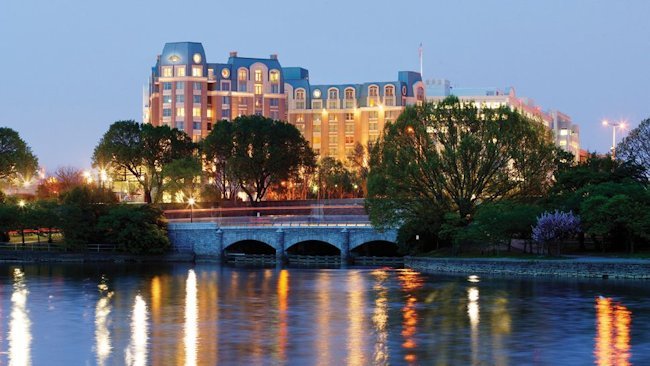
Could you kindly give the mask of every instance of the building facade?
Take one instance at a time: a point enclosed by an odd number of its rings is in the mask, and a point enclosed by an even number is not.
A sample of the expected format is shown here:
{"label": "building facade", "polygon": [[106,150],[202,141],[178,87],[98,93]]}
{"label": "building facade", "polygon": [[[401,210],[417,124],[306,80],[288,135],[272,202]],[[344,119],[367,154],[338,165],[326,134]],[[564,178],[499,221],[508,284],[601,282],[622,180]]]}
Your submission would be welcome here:
{"label": "building facade", "polygon": [[365,145],[377,139],[385,123],[395,120],[406,105],[425,101],[425,89],[419,73],[402,70],[395,81],[331,85],[310,85],[308,70],[300,67],[282,68],[276,54],[266,58],[250,58],[240,57],[232,51],[226,63],[210,63],[206,61],[204,49],[200,43],[186,42],[166,43],[152,70],[149,85],[143,98],[143,121],[157,126],[165,125],[185,131],[196,141],[209,134],[214,123],[222,119],[230,120],[242,115],[262,115],[274,119],[285,120],[295,125],[303,134],[317,154],[344,160],[357,142]]}
{"label": "building facade", "polygon": [[433,102],[438,102],[451,95],[455,95],[462,101],[471,101],[482,107],[495,108],[506,106],[515,110],[550,129],[553,134],[556,146],[572,153],[578,162],[580,155],[579,126],[573,123],[569,116],[561,112],[554,110],[545,111],[531,99],[517,96],[514,88],[510,87],[505,89],[491,88],[460,88],[452,87],[449,81],[444,79],[425,80],[427,100]]}

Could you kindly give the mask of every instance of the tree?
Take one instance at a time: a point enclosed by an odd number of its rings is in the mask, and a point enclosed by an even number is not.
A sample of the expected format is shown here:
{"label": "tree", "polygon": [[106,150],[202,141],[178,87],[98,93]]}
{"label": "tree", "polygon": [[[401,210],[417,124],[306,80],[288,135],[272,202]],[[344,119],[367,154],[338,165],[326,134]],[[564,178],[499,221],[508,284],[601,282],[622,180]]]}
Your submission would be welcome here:
{"label": "tree", "polygon": [[[530,194],[531,187],[547,187],[553,169],[554,151],[549,135],[533,121],[506,107],[492,109],[480,108],[472,103],[459,101],[456,97],[450,97],[437,104],[426,103],[421,106],[407,107],[394,124],[389,124],[385,127],[383,136],[373,147],[370,162],[367,205],[373,223],[381,227],[403,224],[405,220],[416,220],[423,207],[435,207],[441,210],[452,210],[462,219],[468,222],[477,204],[503,198]],[[522,152],[522,141],[531,145]]]}
{"label": "tree", "polygon": [[650,172],[650,119],[645,119],[624,138],[617,146],[616,151],[618,158],[627,161],[631,161],[645,168],[646,172]]}
{"label": "tree", "polygon": [[102,232],[106,241],[117,245],[120,250],[135,254],[161,254],[171,246],[166,234],[165,225],[162,216],[162,211],[155,207],[150,205],[135,206],[122,204],[110,208],[106,215],[101,216],[99,219],[97,229]]}
{"label": "tree", "polygon": [[344,193],[351,193],[353,190],[351,173],[347,170],[341,161],[331,157],[323,157],[318,164],[317,173],[318,185],[324,198],[342,198]]}
{"label": "tree", "polygon": [[97,229],[97,225],[99,218],[107,212],[110,206],[116,202],[115,195],[110,191],[106,189],[97,187],[82,186],[77,187],[62,195],[61,200],[60,214],[61,220],[60,224],[64,235],[66,245],[70,248],[75,249],[84,249],[86,244],[102,242],[102,238]]}
{"label": "tree", "polygon": [[232,141],[233,133],[233,124],[227,121],[219,121],[213,127],[212,132],[201,142],[201,150],[207,170],[206,174],[210,179],[208,180],[213,187],[220,199],[229,200],[234,200],[239,189],[239,185],[232,169],[232,160],[234,153],[234,146]]}
{"label": "tree", "polygon": [[101,167],[112,167],[115,171],[126,170],[135,177],[143,189],[145,202],[159,202],[162,196],[164,176],[163,167],[176,159],[191,156],[194,151],[194,145],[189,136],[182,131],[164,126],[155,127],[149,124],[139,124],[133,121],[118,121],[111,125],[96,147],[93,156],[93,165]]}
{"label": "tree", "polygon": [[10,128],[4,127],[0,127],[0,180],[8,180],[16,178],[20,176],[24,179],[30,179],[35,173],[38,167],[38,161],[36,157],[32,152],[30,147],[22,140],[17,132]]}
{"label": "tree", "polygon": [[313,152],[304,138],[296,127],[287,123],[260,116],[243,116],[237,118],[232,122],[222,121],[218,124],[232,123],[231,127],[223,128],[223,131],[232,133],[225,140],[231,144],[232,154],[228,161],[229,171],[241,189],[248,197],[253,205],[262,200],[271,185],[280,183],[298,175],[305,169],[312,169],[315,165]]}
{"label": "tree", "polygon": [[557,210],[553,213],[547,212],[538,217],[536,225],[532,231],[532,239],[536,242],[547,246],[549,256],[551,253],[551,245],[556,243],[558,256],[560,253],[561,243],[565,240],[580,232],[580,217],[573,214],[573,212],[562,212]]}
{"label": "tree", "polygon": [[174,160],[168,164],[163,169],[163,174],[166,178],[164,185],[164,190],[175,197],[183,201],[187,198],[196,196],[196,191],[198,183],[196,178],[200,178],[202,170],[201,162],[196,157],[190,156],[191,157],[182,158]]}
{"label": "tree", "polygon": [[353,150],[347,157],[347,161],[355,176],[354,179],[359,188],[360,187],[364,197],[367,195],[367,191],[368,165],[368,147],[361,144],[362,143],[357,142],[354,146]]}
{"label": "tree", "polygon": [[82,171],[73,167],[59,167],[55,172],[53,176],[43,181],[37,188],[37,195],[39,198],[46,199],[58,197],[59,195],[69,191],[73,188],[80,186],[84,184],[84,179]]}

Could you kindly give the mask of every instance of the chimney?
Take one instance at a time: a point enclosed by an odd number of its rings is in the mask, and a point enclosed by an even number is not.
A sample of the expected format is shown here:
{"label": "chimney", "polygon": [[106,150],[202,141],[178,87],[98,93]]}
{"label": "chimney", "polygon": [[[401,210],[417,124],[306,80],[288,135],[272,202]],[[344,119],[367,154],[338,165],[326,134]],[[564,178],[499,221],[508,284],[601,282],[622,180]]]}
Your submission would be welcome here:
{"label": "chimney", "polygon": [[270,57],[270,59],[275,60],[279,59],[278,58],[278,55],[276,54],[271,54]]}
{"label": "chimney", "polygon": [[237,57],[237,51],[231,51],[230,53],[230,57]]}

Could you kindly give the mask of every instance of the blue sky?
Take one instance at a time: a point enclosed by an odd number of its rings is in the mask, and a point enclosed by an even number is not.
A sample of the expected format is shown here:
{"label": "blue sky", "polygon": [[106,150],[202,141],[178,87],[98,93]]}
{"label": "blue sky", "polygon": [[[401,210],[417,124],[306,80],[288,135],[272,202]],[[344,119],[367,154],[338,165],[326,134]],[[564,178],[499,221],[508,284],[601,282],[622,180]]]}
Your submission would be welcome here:
{"label": "blue sky", "polygon": [[364,82],[396,79],[397,70],[418,70],[418,43],[423,42],[425,78],[447,78],[456,86],[514,86],[518,95],[532,98],[541,106],[565,111],[580,125],[583,148],[605,152],[611,143],[611,132],[600,125],[601,119],[627,119],[633,127],[650,115],[650,1],[548,0],[369,1],[194,1],[190,3],[174,1],[137,1],[7,0],[0,3],[0,44],[4,55],[0,57],[0,125],[16,129],[30,145],[50,172],[59,166],[89,167],[93,147],[112,122],[121,119],[141,119],[141,92],[149,72],[166,41],[202,41],[209,62],[225,62],[229,51],[237,50],[241,56],[265,57],[276,52],[283,66],[302,66],[308,68],[313,83]]}

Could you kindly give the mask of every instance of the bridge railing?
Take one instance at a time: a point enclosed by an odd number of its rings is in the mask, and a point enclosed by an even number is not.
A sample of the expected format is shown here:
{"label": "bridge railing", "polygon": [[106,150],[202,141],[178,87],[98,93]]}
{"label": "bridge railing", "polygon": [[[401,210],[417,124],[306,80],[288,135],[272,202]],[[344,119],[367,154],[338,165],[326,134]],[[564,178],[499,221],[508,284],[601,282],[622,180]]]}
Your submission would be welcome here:
{"label": "bridge railing", "polygon": [[[371,223],[366,215],[345,215],[317,216],[287,215],[285,216],[236,217],[206,218],[199,218],[192,220],[195,222],[215,222],[218,226],[229,227],[249,227],[253,226],[270,227],[370,227]],[[191,219],[172,219],[171,222],[189,222]]]}

